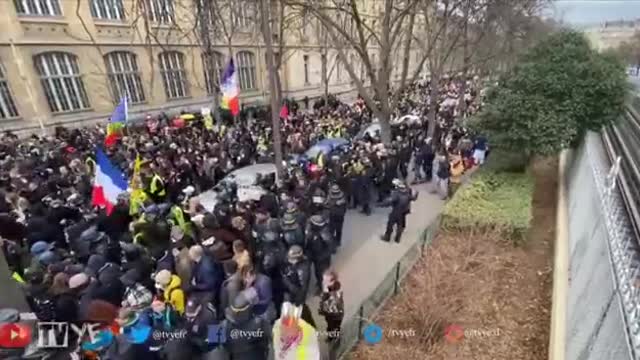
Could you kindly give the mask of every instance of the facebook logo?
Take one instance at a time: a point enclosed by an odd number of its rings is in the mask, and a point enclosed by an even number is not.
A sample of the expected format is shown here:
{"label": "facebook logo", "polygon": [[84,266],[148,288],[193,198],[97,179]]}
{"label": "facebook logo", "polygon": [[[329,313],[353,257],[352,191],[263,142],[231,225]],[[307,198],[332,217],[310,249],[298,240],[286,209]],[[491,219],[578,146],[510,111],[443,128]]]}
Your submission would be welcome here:
{"label": "facebook logo", "polygon": [[226,342],[226,335],[225,328],[219,324],[215,324],[217,325],[209,325],[208,328],[207,342],[213,344],[222,344]]}

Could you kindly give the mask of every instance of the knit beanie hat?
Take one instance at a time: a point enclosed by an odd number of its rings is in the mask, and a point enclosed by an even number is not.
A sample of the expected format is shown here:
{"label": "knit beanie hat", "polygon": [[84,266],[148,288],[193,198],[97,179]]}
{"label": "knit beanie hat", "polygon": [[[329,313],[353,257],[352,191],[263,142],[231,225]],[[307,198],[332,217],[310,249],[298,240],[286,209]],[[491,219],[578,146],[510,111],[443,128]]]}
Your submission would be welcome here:
{"label": "knit beanie hat", "polygon": [[160,285],[165,286],[166,286],[170,283],[172,274],[171,273],[171,272],[165,269],[158,272],[155,277],[155,282]]}
{"label": "knit beanie hat", "polygon": [[85,285],[89,282],[89,277],[84,273],[80,273],[73,275],[69,280],[69,287],[70,289],[74,289],[79,288]]}

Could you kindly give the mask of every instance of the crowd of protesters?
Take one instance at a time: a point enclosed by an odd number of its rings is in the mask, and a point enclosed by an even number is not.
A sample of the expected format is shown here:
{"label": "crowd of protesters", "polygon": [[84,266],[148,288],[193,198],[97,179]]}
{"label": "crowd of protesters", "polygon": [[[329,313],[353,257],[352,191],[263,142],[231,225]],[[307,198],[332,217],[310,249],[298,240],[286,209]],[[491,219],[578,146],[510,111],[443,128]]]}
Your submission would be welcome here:
{"label": "crowd of protesters", "polygon": [[[212,126],[199,119],[149,117],[141,127],[130,126],[116,143],[104,150],[112,161],[132,178],[137,163],[143,196],[136,207],[125,192],[110,212],[91,205],[95,146],[104,142],[103,128],[56,129],[56,136],[21,139],[5,133],[0,143],[0,236],[3,252],[16,281],[20,282],[30,305],[40,321],[115,323],[123,333],[134,331],[141,324],[168,331],[183,329],[189,334],[186,339],[158,344],[134,344],[116,339],[104,347],[83,354],[104,359],[176,359],[189,358],[247,360],[268,359],[271,329],[284,302],[303,307],[302,318],[311,326],[321,325],[306,304],[309,294],[320,296],[319,315],[326,320],[330,348],[337,346],[345,306],[338,274],[331,269],[331,259],[341,246],[345,213],[353,207],[369,215],[373,205],[393,207],[383,240],[390,241],[395,227],[395,241],[399,243],[414,195],[407,182],[432,182],[443,198],[448,195],[449,181],[473,166],[482,163],[488,149],[485,139],[467,134],[462,119],[480,107],[478,79],[468,79],[464,95],[459,80],[448,79],[437,85],[441,87],[436,138],[428,138],[426,121],[431,83],[416,83],[405,91],[393,116],[413,114],[423,121],[395,125],[391,143],[384,145],[378,136],[357,135],[373,121],[373,114],[360,97],[353,105],[333,99],[318,101],[313,107],[292,103],[282,127],[284,154],[301,153],[322,138],[345,138],[351,140],[348,150],[311,160],[312,166],[289,163],[284,176],[257,179],[266,192],[258,201],[238,201],[233,184],[222,194],[214,209],[206,209],[193,197],[216,186],[229,171],[258,162],[273,162],[269,121],[260,116],[217,122]],[[236,330],[262,332],[263,337],[226,337],[223,344],[210,341],[207,330],[213,324],[230,333]],[[466,104],[464,114],[458,114],[460,96]]]}

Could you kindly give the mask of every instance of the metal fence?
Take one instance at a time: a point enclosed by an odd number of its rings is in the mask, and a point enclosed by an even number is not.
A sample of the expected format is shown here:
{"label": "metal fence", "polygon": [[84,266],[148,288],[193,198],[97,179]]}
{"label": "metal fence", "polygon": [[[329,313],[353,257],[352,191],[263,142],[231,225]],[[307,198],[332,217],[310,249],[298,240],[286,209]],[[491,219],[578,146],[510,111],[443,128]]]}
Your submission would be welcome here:
{"label": "metal fence", "polygon": [[640,248],[627,213],[621,193],[616,188],[616,183],[620,180],[614,166],[611,170],[607,169],[608,161],[604,152],[595,150],[603,148],[595,135],[589,135],[586,140],[587,155],[592,159],[591,164],[597,189],[605,216],[605,222],[608,238],[609,255],[613,269],[613,278],[619,295],[621,315],[627,331],[630,359],[640,359],[640,288],[638,284],[640,277]]}
{"label": "metal fence", "polygon": [[386,275],[376,288],[358,307],[357,314],[343,323],[341,330],[341,342],[340,346],[337,350],[337,359],[346,359],[346,356],[359,341],[362,336],[363,327],[367,325],[366,320],[373,318],[389,298],[398,293],[402,281],[412,268],[423,255],[425,246],[428,246],[435,237],[438,231],[440,223],[439,215],[422,233],[401,258]]}

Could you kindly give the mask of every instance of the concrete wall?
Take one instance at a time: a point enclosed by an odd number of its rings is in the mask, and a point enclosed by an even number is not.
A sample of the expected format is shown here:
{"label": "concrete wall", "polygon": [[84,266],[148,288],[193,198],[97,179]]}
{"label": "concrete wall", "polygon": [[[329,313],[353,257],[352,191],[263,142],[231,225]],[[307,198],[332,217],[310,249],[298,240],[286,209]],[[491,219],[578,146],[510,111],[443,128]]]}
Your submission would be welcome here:
{"label": "concrete wall", "polygon": [[569,264],[569,282],[566,321],[566,360],[623,360],[632,359],[629,351],[627,330],[622,316],[620,294],[613,276],[608,246],[609,242],[605,221],[605,211],[596,186],[593,162],[600,162],[596,168],[607,166],[602,145],[597,134],[588,134],[589,139],[580,148],[573,152],[567,162],[567,182],[568,200]]}

